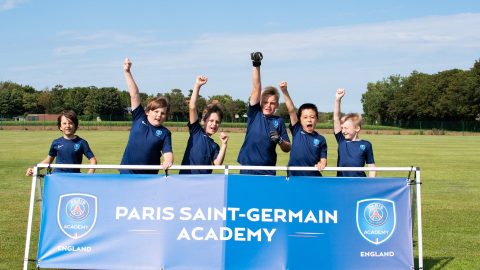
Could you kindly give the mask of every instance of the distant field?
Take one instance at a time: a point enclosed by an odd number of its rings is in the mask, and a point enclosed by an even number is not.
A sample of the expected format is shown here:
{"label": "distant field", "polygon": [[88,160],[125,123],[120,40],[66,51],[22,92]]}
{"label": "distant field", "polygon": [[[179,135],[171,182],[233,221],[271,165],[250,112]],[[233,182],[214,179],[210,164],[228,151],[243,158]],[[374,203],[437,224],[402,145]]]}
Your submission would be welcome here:
{"label": "distant field", "polygon": [[[382,135],[364,134],[362,138],[372,141],[377,166],[408,166],[413,165],[421,168],[422,180],[424,261],[426,269],[480,269],[480,165],[480,136],[437,136],[415,135]],[[30,186],[31,178],[23,176],[26,168],[46,157],[51,141],[62,134],[58,131],[14,131],[0,130],[0,269],[22,269]],[[100,164],[119,164],[128,136],[128,131],[88,131],[80,130],[78,135],[88,140]],[[231,133],[225,164],[236,164],[236,158],[244,136],[242,133]],[[188,136],[187,132],[174,132],[173,136],[175,164],[180,164]],[[336,165],[336,145],[332,133],[325,135],[329,146],[328,162],[331,167]],[[289,159],[287,154],[279,153],[278,165],[285,165]],[[38,234],[34,233],[32,242],[36,244]],[[391,176],[391,173],[380,173],[380,176]],[[393,176],[407,175],[404,173],[397,173]],[[38,232],[38,224],[33,231]],[[325,175],[334,175],[332,171]],[[34,258],[34,251],[29,257]],[[35,252],[37,247],[31,246]],[[38,208],[36,215],[38,219]]]}

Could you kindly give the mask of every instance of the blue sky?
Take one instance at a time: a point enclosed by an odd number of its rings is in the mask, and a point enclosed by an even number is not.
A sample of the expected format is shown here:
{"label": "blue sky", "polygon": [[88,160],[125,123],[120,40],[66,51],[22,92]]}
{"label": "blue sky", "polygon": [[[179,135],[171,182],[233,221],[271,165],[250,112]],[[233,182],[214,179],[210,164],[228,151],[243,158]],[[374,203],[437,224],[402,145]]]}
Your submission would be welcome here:
{"label": "blue sky", "polygon": [[127,56],[133,60],[132,71],[141,91],[151,94],[177,88],[183,89],[185,94],[191,89],[196,75],[202,74],[209,77],[209,83],[203,87],[201,94],[206,97],[217,94],[227,94],[246,101],[251,91],[251,64],[248,53],[255,51],[263,51],[262,78],[263,85],[275,85],[284,80],[288,81],[290,93],[297,107],[306,102],[313,102],[323,111],[332,111],[335,90],[340,87],[347,90],[341,109],[346,112],[362,111],[360,98],[369,82],[376,82],[393,74],[408,75],[414,70],[431,73],[453,68],[468,69],[480,58],[480,4],[478,0],[370,1],[349,0],[345,1],[270,1],[215,1],[167,1],[19,0],[0,0],[0,81],[11,81],[32,86],[38,89],[50,88],[58,84],[66,86],[112,86],[126,90],[122,69],[123,59]]}

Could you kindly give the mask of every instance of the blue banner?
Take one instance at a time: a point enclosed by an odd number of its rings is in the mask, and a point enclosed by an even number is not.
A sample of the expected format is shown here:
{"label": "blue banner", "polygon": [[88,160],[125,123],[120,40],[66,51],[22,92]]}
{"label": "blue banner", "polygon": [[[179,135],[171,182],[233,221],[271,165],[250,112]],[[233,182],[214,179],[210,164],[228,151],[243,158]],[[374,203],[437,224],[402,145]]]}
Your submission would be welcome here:
{"label": "blue banner", "polygon": [[404,178],[365,178],[293,177],[241,175],[173,175],[166,177],[161,175],[65,174],[54,174],[45,177],[44,196],[38,253],[38,267],[45,268],[85,269],[410,269],[413,265],[412,231],[409,186]]}

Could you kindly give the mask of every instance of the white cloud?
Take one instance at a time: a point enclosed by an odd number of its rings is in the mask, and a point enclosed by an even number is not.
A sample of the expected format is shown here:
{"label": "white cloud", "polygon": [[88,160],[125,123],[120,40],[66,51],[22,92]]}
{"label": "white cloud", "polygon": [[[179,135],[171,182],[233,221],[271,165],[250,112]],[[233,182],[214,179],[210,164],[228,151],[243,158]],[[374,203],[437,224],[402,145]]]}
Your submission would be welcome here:
{"label": "white cloud", "polygon": [[192,40],[168,40],[154,32],[127,34],[115,32],[104,32],[84,34],[72,32],[61,33],[63,44],[54,50],[57,55],[80,54],[85,54],[90,51],[125,47],[132,51],[141,50],[146,54],[151,53],[147,60],[152,63],[157,62],[172,64],[169,68],[177,66],[191,66],[191,63],[225,65],[244,59],[250,51],[259,50],[265,52],[265,58],[274,63],[296,61],[307,61],[347,57],[354,54],[370,54],[375,58],[375,54],[390,53],[399,53],[407,55],[430,54],[440,51],[467,49],[471,50],[480,48],[480,28],[472,26],[480,24],[480,14],[458,14],[460,15],[427,17],[407,20],[368,24],[327,27],[306,31],[252,34],[225,33],[221,34],[213,33],[205,33]]}
{"label": "white cloud", "polygon": [[15,8],[21,4],[22,4],[28,1],[26,0],[4,0],[2,1],[0,0],[0,10],[9,10]]}
{"label": "white cloud", "polygon": [[[159,89],[159,81],[163,89],[181,88],[185,90],[190,88],[192,79],[196,75],[203,73],[211,77],[204,93],[206,97],[226,88],[233,97],[247,99],[249,92],[249,52],[258,50],[263,52],[265,56],[262,75],[265,84],[271,84],[283,80],[288,80],[293,89],[299,89],[295,96],[297,103],[310,101],[327,110],[331,108],[330,91],[342,86],[350,90],[344,105],[348,111],[360,111],[360,97],[368,82],[376,81],[393,74],[408,75],[411,71],[432,72],[453,68],[469,68],[478,56],[480,49],[480,27],[480,13],[468,13],[448,16],[435,16],[378,23],[329,27],[294,32],[260,33],[204,33],[194,37],[168,38],[164,34],[150,29],[130,33],[107,31],[88,33],[64,30],[55,37],[51,67],[38,66],[39,71],[45,69],[62,72],[50,85],[60,82],[65,85],[75,85],[88,79],[88,85],[114,85],[124,87],[122,77],[118,75],[123,57],[128,55],[133,60],[136,77],[144,90]],[[49,85],[46,78],[41,78],[45,85]],[[36,69],[34,64],[29,69]]]}

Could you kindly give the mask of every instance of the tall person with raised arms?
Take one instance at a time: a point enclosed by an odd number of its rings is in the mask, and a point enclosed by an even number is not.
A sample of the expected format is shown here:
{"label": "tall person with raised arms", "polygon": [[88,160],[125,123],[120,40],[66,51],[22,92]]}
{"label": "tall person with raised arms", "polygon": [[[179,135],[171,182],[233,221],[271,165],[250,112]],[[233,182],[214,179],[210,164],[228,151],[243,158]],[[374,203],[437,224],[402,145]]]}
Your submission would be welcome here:
{"label": "tall person with raised arms", "polygon": [[[260,69],[261,63],[263,56],[261,52],[255,52],[250,54],[253,66],[252,73],[252,89],[247,112],[248,119],[247,122],[247,129],[244,142],[240,150],[237,160],[241,165],[260,166],[276,166],[277,158],[276,147],[278,144],[283,152],[289,152],[291,147],[283,118],[274,115],[276,109],[279,103],[279,94],[277,89],[272,86],[268,86],[262,91]],[[277,172],[270,170],[240,170],[241,174],[275,175]]]}

